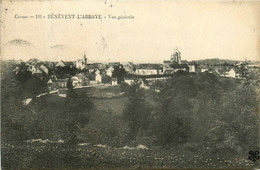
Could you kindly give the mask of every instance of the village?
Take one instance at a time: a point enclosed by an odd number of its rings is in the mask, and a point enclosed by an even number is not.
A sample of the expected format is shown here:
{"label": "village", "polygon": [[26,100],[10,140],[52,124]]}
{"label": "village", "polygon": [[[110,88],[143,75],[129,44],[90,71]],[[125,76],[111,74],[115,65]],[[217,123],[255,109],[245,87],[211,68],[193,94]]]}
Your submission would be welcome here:
{"label": "village", "polygon": [[[176,48],[170,58],[170,60],[165,60],[161,63],[135,63],[131,62],[125,63],[116,62],[102,63],[89,63],[86,54],[76,61],[65,61],[61,60],[57,62],[53,62],[47,61],[43,62],[38,59],[33,58],[26,62],[27,70],[38,77],[47,77],[47,84],[49,92],[57,91],[60,97],[66,97],[67,84],[70,80],[74,88],[81,88],[95,86],[113,85],[118,85],[124,82],[130,85],[136,80],[142,81],[141,87],[148,88],[145,84],[143,80],[146,80],[152,82],[156,80],[164,80],[171,77],[171,75],[179,71],[193,73],[206,72],[224,77],[239,79],[248,79],[248,74],[251,72],[257,71],[259,68],[256,62],[246,61],[237,61],[214,59],[192,61],[182,60],[181,52]],[[19,65],[15,70],[16,74],[20,71]]]}

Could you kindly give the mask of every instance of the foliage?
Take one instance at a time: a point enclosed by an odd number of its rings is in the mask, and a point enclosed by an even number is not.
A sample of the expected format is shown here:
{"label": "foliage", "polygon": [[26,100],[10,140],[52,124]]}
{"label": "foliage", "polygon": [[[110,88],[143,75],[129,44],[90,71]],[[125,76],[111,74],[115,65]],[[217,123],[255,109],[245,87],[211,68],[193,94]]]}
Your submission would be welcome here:
{"label": "foliage", "polygon": [[114,66],[114,69],[112,73],[112,77],[116,77],[119,85],[120,84],[123,82],[124,78],[124,77],[126,74],[127,73],[123,66]]}
{"label": "foliage", "polygon": [[255,111],[257,104],[256,94],[253,87],[243,88],[243,85],[238,83],[233,79],[224,79],[209,73],[192,74],[186,73],[177,73],[163,85],[163,89],[157,82],[159,90],[160,88],[161,90],[159,94],[160,108],[153,114],[155,124],[154,128],[159,141],[165,145],[182,145],[186,143],[191,143],[206,148],[210,148],[212,152],[217,152],[227,150],[239,152],[243,148],[250,146],[255,148],[258,138],[257,132],[258,128],[258,118]]}
{"label": "foliage", "polygon": [[70,95],[74,94],[73,93],[73,81],[72,83],[71,77],[69,77],[67,83],[67,90],[68,88],[67,96],[70,97]]}
{"label": "foliage", "polygon": [[36,75],[32,75],[30,79],[24,84],[24,92],[29,95],[26,96],[31,97],[32,97],[32,98],[40,94],[48,91],[47,84],[47,79],[44,78],[40,76]]}
{"label": "foliage", "polygon": [[106,84],[110,84],[111,82],[111,77],[106,75],[105,74],[102,78],[102,83]]}
{"label": "foliage", "polygon": [[23,63],[20,64],[16,66],[19,68],[19,71],[17,72],[15,77],[17,81],[19,81],[23,87],[25,87],[25,83],[29,81],[32,76],[31,70],[30,72],[28,69],[28,68],[25,63],[21,62]]}
{"label": "foliage", "polygon": [[63,79],[68,77],[68,75],[69,75],[73,76],[77,73],[78,69],[74,67],[66,66],[63,67],[59,66],[60,67],[56,67],[54,71],[54,73],[57,77],[59,79]]}
{"label": "foliage", "polygon": [[132,85],[128,86],[126,86],[126,96],[128,97],[128,101],[124,110],[123,114],[123,118],[127,123],[130,128],[129,139],[134,139],[137,135],[139,133],[144,133],[149,129],[150,125],[150,115],[151,111],[150,109],[145,102],[145,95],[144,91],[141,87],[140,89],[141,82],[137,81],[135,81]]}
{"label": "foliage", "polygon": [[94,105],[92,101],[85,95],[81,93],[76,93],[73,89],[72,91],[68,91],[68,93],[70,93],[67,97],[65,102],[66,104],[66,109],[64,115],[64,125],[65,139],[69,142],[77,142],[77,134],[81,128],[85,127],[87,124],[91,116],[91,112],[94,108]]}
{"label": "foliage", "polygon": [[97,110],[94,115],[92,115],[87,126],[86,127],[81,129],[81,133],[79,137],[83,142],[85,142],[93,144],[100,144],[112,146],[124,146],[128,141],[128,135],[129,129],[124,123],[121,119],[122,119],[121,116],[117,115],[114,114],[109,111],[101,110]]}
{"label": "foliage", "polygon": [[[76,139],[75,135],[80,129],[86,125],[90,116],[94,106],[88,97],[75,93],[69,96],[66,100],[54,95],[47,95],[37,98],[36,95],[46,91],[46,78],[35,75],[31,75],[27,80],[26,74],[27,76],[26,70],[20,71],[21,72],[18,76],[13,70],[16,68],[16,64],[5,65],[2,70],[1,97],[1,117],[3,122],[2,127],[2,141],[21,141],[40,138],[45,139],[67,139],[67,141],[72,141]],[[23,100],[32,97],[32,101],[27,105],[23,105]]]}

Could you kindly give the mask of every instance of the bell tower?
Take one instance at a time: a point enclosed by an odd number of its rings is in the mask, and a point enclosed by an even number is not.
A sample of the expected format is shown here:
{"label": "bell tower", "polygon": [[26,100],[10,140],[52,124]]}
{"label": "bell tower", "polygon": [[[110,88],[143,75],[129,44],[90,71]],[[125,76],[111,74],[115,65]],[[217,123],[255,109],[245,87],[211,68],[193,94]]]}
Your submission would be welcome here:
{"label": "bell tower", "polygon": [[171,60],[173,64],[181,64],[181,54],[178,49],[177,47],[174,52],[171,56]]}
{"label": "bell tower", "polygon": [[84,67],[86,70],[87,66],[87,58],[85,52],[84,53],[83,59],[84,63]]}

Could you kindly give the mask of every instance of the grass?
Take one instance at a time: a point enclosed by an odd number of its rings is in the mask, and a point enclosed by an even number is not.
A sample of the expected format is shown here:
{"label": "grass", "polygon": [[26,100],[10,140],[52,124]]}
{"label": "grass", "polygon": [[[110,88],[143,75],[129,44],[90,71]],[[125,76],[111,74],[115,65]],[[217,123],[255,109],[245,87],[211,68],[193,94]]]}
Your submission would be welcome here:
{"label": "grass", "polygon": [[98,87],[94,87],[82,89],[77,89],[81,91],[78,92],[86,93],[89,97],[90,96],[92,100],[94,103],[96,109],[98,110],[102,110],[106,112],[110,112],[115,114],[116,115],[121,115],[125,106],[126,100],[127,102],[127,97],[123,96],[122,93],[120,86],[96,86]]}
{"label": "grass", "polygon": [[257,161],[256,163],[247,159],[247,155],[241,156],[235,156],[237,155],[223,157],[212,155],[199,155],[186,150],[176,150],[176,148],[170,148],[164,149],[157,147],[150,148],[149,150],[136,149],[130,150],[122,148],[94,145],[84,145],[86,146],[76,145],[59,144],[49,143],[45,144],[36,142],[34,143],[4,144],[2,146],[2,166],[7,169],[18,168],[215,168],[213,167],[222,168],[250,168],[257,167]]}
{"label": "grass", "polygon": [[[117,115],[121,115],[125,106],[126,100],[127,102],[127,97],[120,95],[122,92],[120,88],[120,86],[101,86],[99,87],[94,87],[82,89],[76,89],[77,94],[78,93],[86,93],[87,96],[90,96],[91,99],[94,103],[96,109],[98,110],[102,110],[108,112],[108,111],[113,113]],[[61,109],[61,106],[65,104],[65,98],[60,97],[56,94],[52,94],[54,95],[50,95],[42,96],[40,100],[44,99],[45,100],[43,101],[48,103],[46,104],[48,107],[43,108],[47,110],[52,110],[56,111]]]}
{"label": "grass", "polygon": [[126,101],[127,101],[127,97],[116,97],[118,98],[100,99],[92,99],[93,103],[94,102],[96,109],[101,110],[103,110],[108,112],[109,111],[117,115],[121,115],[123,113],[123,109],[124,109]]}
{"label": "grass", "polygon": [[101,86],[91,87],[87,88],[77,89],[77,92],[81,93],[85,93],[87,95],[91,97],[98,98],[109,98],[121,96],[122,91],[119,85],[117,86]]}

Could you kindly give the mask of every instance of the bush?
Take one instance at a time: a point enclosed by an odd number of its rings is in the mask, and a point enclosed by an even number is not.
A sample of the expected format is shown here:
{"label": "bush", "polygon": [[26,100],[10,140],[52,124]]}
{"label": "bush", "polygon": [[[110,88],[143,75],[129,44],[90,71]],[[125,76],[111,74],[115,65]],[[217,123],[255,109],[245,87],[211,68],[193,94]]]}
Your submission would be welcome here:
{"label": "bush", "polygon": [[145,95],[144,91],[140,86],[141,82],[136,81],[130,86],[125,86],[126,90],[125,89],[127,98],[128,96],[128,101],[125,108],[123,113],[123,117],[124,121],[128,124],[129,128],[130,128],[129,139],[134,139],[137,135],[138,134],[146,134],[146,132],[150,127],[151,117],[151,111],[145,101]]}
{"label": "bush", "polygon": [[79,135],[79,137],[82,141],[89,143],[96,144],[100,144],[114,146],[123,146],[127,141],[127,137],[129,129],[128,128],[122,121],[122,120],[121,116],[115,115],[114,114],[110,112],[100,111],[96,111],[89,121],[89,123],[86,127],[82,129]]}

